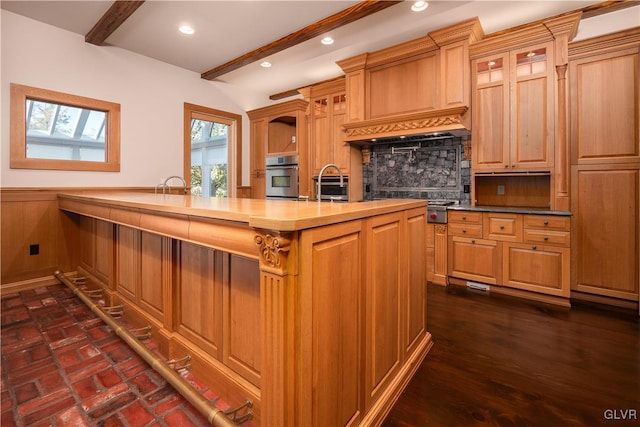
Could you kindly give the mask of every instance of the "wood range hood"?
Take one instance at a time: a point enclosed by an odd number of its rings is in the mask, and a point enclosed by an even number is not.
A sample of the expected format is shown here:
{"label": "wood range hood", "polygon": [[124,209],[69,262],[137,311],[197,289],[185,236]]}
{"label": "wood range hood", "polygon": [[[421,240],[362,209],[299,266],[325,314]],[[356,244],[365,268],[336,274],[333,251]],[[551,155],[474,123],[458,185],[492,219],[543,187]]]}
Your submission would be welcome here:
{"label": "wood range hood", "polygon": [[454,25],[430,32],[425,36],[375,52],[361,54],[337,63],[345,73],[347,96],[347,118],[343,124],[344,141],[354,145],[366,146],[380,143],[388,144],[456,137],[466,138],[470,136],[471,123],[470,110],[471,93],[469,45],[484,38],[484,34],[477,17]]}

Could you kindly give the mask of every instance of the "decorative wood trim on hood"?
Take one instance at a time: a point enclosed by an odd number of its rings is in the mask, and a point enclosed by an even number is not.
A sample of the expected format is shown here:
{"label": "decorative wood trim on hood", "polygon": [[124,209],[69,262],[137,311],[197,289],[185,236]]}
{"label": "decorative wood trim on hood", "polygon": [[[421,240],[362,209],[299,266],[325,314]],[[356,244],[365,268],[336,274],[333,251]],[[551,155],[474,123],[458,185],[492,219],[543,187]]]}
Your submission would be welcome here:
{"label": "decorative wood trim on hood", "polygon": [[433,135],[439,133],[449,133],[457,137],[469,135],[468,126],[469,119],[466,114],[469,108],[465,106],[434,110],[389,117],[379,118],[344,124],[345,134],[345,141],[358,144],[369,144],[376,138],[425,134]]}

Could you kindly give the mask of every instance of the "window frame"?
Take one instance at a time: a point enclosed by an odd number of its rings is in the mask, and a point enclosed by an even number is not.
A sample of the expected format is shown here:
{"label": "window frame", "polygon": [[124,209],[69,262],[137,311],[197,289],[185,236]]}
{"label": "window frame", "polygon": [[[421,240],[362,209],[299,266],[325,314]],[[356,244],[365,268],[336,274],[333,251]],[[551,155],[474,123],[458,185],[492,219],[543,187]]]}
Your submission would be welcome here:
{"label": "window frame", "polygon": [[241,182],[242,136],[242,115],[184,102],[184,135],[183,176],[190,190],[191,186],[191,119],[193,118],[211,121],[215,121],[217,119],[222,122],[228,122],[230,127],[229,132],[227,174],[227,183],[228,189],[227,198],[232,198],[236,197],[236,191],[237,183]]}
{"label": "window frame", "polygon": [[[10,169],[26,169],[88,171],[120,172],[120,104],[76,95],[23,85],[11,83],[10,110]],[[26,105],[27,99],[53,103],[82,108],[102,111],[106,112],[105,153],[105,161],[101,162],[81,160],[70,160],[31,158],[26,157],[26,128]]]}

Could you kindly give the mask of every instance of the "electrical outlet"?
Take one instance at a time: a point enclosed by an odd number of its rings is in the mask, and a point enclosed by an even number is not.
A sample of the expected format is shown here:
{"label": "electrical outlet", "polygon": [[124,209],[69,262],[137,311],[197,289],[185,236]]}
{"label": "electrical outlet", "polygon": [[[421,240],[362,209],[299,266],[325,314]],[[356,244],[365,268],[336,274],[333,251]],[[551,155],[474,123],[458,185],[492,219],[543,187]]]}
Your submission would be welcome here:
{"label": "electrical outlet", "polygon": [[32,255],[38,255],[39,253],[39,244],[31,244],[29,248],[29,254]]}
{"label": "electrical outlet", "polygon": [[505,193],[505,186],[503,185],[497,185],[497,195],[504,195]]}

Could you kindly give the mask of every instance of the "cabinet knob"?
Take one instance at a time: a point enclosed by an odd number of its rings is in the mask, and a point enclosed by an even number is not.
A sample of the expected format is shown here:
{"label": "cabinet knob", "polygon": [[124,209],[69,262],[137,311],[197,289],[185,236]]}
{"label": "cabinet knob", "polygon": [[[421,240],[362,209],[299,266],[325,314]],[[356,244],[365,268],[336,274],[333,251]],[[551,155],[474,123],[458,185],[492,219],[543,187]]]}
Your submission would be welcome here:
{"label": "cabinet knob", "polygon": [[500,228],[500,230],[504,230],[505,227],[502,225],[498,228]]}
{"label": "cabinet knob", "polygon": [[548,236],[544,236],[543,239],[544,241],[548,241]]}
{"label": "cabinet knob", "polygon": [[506,164],[505,165],[504,167],[507,168],[510,166]]}
{"label": "cabinet knob", "polygon": [[462,232],[465,233],[466,233],[466,229],[463,229]]}
{"label": "cabinet knob", "polygon": [[466,216],[462,216],[462,220],[466,220]]}
{"label": "cabinet knob", "polygon": [[532,247],[532,250],[536,250],[537,248],[536,244],[535,246],[534,244]]}
{"label": "cabinet knob", "polygon": [[548,221],[544,221],[543,223],[545,226],[548,225]]}
{"label": "cabinet knob", "polygon": [[515,168],[516,165],[515,164],[510,166],[513,168]]}
{"label": "cabinet knob", "polygon": [[474,244],[477,242],[475,240],[471,240],[471,243]]}

